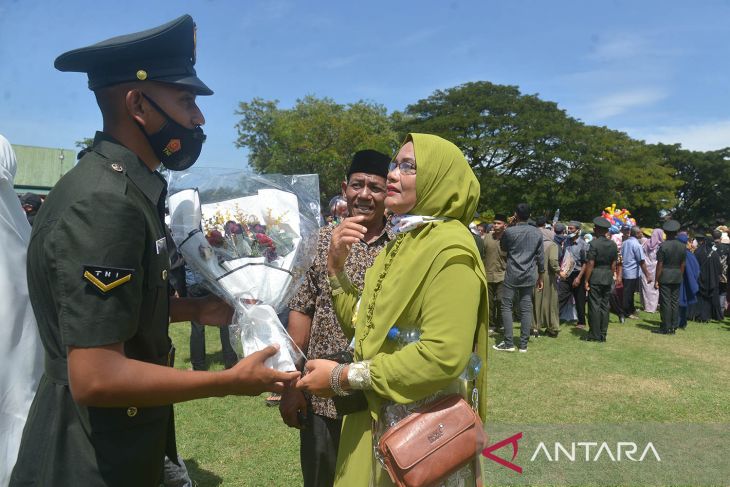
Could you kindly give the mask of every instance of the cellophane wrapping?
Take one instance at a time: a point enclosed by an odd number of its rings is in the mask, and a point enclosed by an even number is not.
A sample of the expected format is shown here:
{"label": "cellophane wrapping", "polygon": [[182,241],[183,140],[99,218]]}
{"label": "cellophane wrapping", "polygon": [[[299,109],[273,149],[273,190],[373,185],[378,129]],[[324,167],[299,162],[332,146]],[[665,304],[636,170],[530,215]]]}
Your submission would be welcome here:
{"label": "cellophane wrapping", "polygon": [[173,239],[188,265],[203,278],[203,283],[208,289],[228,302],[235,310],[233,322],[230,326],[232,343],[239,356],[246,356],[271,344],[280,344],[280,351],[265,362],[269,367],[284,371],[293,371],[305,361],[304,355],[288,334],[277,314],[285,311],[287,303],[310,267],[315,256],[319,222],[319,184],[317,175],[260,175],[245,171],[197,168],[186,171],[168,173],[168,191],[169,225]]}

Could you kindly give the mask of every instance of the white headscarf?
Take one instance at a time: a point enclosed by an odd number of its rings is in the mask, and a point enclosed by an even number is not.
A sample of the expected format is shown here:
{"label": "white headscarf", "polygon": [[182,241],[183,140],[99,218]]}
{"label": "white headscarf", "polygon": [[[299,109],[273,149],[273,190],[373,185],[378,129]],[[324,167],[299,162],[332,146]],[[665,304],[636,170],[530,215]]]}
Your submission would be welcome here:
{"label": "white headscarf", "polygon": [[6,486],[16,460],[23,429],[43,368],[43,352],[34,316],[29,299],[26,277],[26,255],[31,229],[13,186],[17,165],[15,155],[9,142],[0,134],[0,243],[0,315],[2,322],[0,329],[0,358],[3,362],[0,366],[0,486]]}

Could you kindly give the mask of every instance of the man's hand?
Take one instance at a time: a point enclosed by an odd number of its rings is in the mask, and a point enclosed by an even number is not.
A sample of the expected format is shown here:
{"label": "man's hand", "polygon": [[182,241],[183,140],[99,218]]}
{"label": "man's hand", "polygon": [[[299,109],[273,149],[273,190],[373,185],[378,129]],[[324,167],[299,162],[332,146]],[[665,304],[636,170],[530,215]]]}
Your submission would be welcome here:
{"label": "man's hand", "polygon": [[542,291],[544,287],[544,284],[542,276],[539,276],[537,282],[537,289],[538,291]]}
{"label": "man's hand", "polygon": [[228,326],[232,321],[234,309],[217,296],[211,294],[205,297],[199,299],[198,317],[197,321],[202,324],[217,326]]}
{"label": "man's hand", "polygon": [[572,285],[573,288],[576,288],[580,286],[581,279],[580,275],[573,280]]}
{"label": "man's hand", "polygon": [[587,280],[584,284],[584,288],[586,292],[589,292],[590,290],[590,285],[588,281]]}
{"label": "man's hand", "polygon": [[656,289],[659,289],[660,287],[660,285],[658,281],[656,281],[654,285],[655,290]]}
{"label": "man's hand", "polygon": [[330,386],[330,378],[332,370],[339,364],[335,361],[320,359],[315,359],[307,362],[305,368],[307,373],[296,383],[296,388],[300,390],[309,392],[320,397],[331,397],[335,395]]}
{"label": "man's hand", "polygon": [[232,368],[225,372],[231,376],[232,380],[230,394],[256,396],[266,391],[273,392],[282,392],[286,385],[296,380],[300,375],[299,371],[287,372],[281,372],[264,365],[264,361],[278,353],[278,346],[269,346],[248,356],[241,360]]}
{"label": "man's hand", "polygon": [[287,426],[299,429],[303,427],[299,420],[299,414],[306,415],[307,413],[307,401],[303,393],[295,388],[293,383],[284,388],[279,406],[279,410],[283,421]]}
{"label": "man's hand", "polygon": [[335,275],[343,270],[352,245],[364,238],[367,228],[360,224],[366,217],[361,215],[344,219],[332,232],[332,237],[328,254],[327,265],[329,275]]}

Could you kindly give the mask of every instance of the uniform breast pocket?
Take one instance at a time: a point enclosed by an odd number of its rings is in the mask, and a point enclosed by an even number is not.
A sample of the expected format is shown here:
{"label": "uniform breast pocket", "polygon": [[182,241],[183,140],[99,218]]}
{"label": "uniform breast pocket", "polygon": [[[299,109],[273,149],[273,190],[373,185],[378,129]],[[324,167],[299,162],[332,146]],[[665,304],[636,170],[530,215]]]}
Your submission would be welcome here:
{"label": "uniform breast pocket", "polygon": [[168,285],[169,271],[169,258],[166,248],[159,253],[153,253],[147,270],[147,284],[150,289],[165,287]]}

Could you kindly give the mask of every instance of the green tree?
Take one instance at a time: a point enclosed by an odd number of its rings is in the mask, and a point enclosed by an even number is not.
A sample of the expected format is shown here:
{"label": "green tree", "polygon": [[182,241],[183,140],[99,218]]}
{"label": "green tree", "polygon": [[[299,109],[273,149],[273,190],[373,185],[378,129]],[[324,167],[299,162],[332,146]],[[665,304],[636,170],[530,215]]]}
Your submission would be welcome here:
{"label": "green tree", "polygon": [[620,208],[628,208],[640,224],[654,226],[659,220],[661,210],[670,210],[676,204],[676,191],[681,182],[675,178],[675,170],[667,164],[659,151],[655,147],[633,139],[624,133],[597,126],[581,126],[569,143],[570,149],[573,153],[571,170],[565,180],[556,187],[557,205],[564,209],[564,214],[586,221],[600,214],[602,209],[614,203]]}
{"label": "green tree", "polygon": [[[438,90],[431,96],[407,107],[403,114],[395,115],[398,130],[432,133],[448,139],[461,148],[481,183],[482,189],[481,206],[500,210],[511,209],[517,201],[534,194],[548,194],[541,190],[545,183],[564,180],[571,167],[570,155],[566,150],[566,142],[580,123],[569,117],[554,103],[541,100],[535,95],[522,95],[517,87],[498,85],[485,81],[468,83],[445,90]],[[549,198],[540,204],[550,204]]]}
{"label": "green tree", "polygon": [[83,149],[87,149],[92,147],[93,146],[94,138],[93,137],[91,138],[84,138],[75,142],[75,147],[76,147],[83,150]]}
{"label": "green tree", "polygon": [[344,178],[354,152],[368,148],[388,153],[394,152],[398,142],[385,108],[381,105],[364,101],[348,104],[338,104],[332,99],[306,96],[289,109],[279,108],[277,99],[272,101],[256,98],[248,102],[240,102],[236,114],[242,117],[237,124],[238,138],[235,143],[237,147],[246,147],[249,151],[249,165],[258,173],[315,173],[319,174],[321,199],[324,205],[331,196],[340,193],[340,184]]}
{"label": "green tree", "polygon": [[564,217],[587,220],[599,214],[606,205],[616,201],[618,206],[629,208],[638,217],[656,221],[660,210],[673,206],[678,183],[673,179],[674,171],[655,149],[622,133],[602,127],[588,126],[569,116],[553,102],[543,101],[536,95],[522,95],[516,86],[506,86],[480,81],[434,92],[431,96],[407,107],[404,112],[394,114],[393,119],[397,129],[402,133],[410,131],[432,133],[450,140],[461,148],[481,183],[481,208],[509,211],[520,201],[528,201],[538,213],[550,216],[559,207]]}
{"label": "green tree", "polygon": [[728,203],[730,196],[730,147],[721,150],[704,152],[684,150],[679,144],[671,145],[659,144],[655,147],[662,155],[666,162],[674,168],[680,185],[677,192],[677,203],[673,212],[674,216],[684,225],[698,227],[706,229],[713,228],[721,221],[728,217]]}

